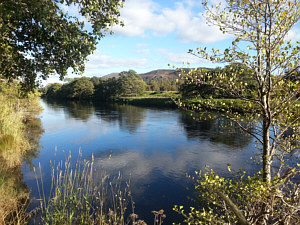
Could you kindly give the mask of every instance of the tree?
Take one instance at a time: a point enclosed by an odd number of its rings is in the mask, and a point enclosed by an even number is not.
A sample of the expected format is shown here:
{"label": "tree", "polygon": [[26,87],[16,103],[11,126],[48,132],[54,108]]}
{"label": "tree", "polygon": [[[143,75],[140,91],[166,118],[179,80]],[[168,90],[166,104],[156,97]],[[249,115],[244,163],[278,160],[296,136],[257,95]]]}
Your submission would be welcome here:
{"label": "tree", "polygon": [[100,79],[98,84],[95,87],[95,91],[94,98],[97,102],[97,100],[102,101],[108,101],[113,99],[119,96],[121,92],[121,88],[120,88],[118,79],[114,77],[112,78],[104,79]]}
{"label": "tree", "polygon": [[152,91],[156,91],[154,92],[160,91],[160,86],[158,81],[154,80],[150,80],[149,85]]}
{"label": "tree", "polygon": [[82,77],[82,78],[75,79],[74,81],[69,84],[71,92],[69,96],[69,98],[82,100],[87,99],[91,99],[94,93],[94,85],[90,80],[90,79],[86,77]]}
{"label": "tree", "polygon": [[[120,14],[119,9],[125,0],[113,0],[107,1],[97,0],[93,1],[67,0],[8,0],[0,2],[0,76],[10,80],[13,79],[21,79],[23,87],[30,90],[34,87],[39,76],[44,79],[54,74],[59,75],[61,79],[66,76],[68,68],[72,68],[75,73],[82,73],[84,70],[84,63],[87,59],[87,56],[93,52],[98,41],[102,38],[112,25],[120,23],[118,18]],[[68,15],[63,9],[72,6],[78,8],[79,15],[84,16],[91,25],[92,29],[85,29],[86,24],[73,15]]]}
{"label": "tree", "polygon": [[44,89],[44,95],[49,98],[58,98],[59,96],[60,90],[62,86],[62,84],[58,83],[55,83],[47,85]]}
{"label": "tree", "polygon": [[[253,78],[254,71],[251,70],[247,65],[240,63],[235,62],[227,65],[223,68],[219,67],[212,69],[202,69],[201,72],[204,81],[215,79],[218,79],[219,74],[224,73],[226,74],[227,79],[232,79],[233,85],[239,85],[240,82],[246,82],[247,84],[248,97],[252,96],[252,91],[258,88],[254,79]],[[194,97],[198,96],[205,99],[208,98],[231,98],[235,96],[229,95],[225,92],[210,85],[203,83],[190,82],[190,79],[187,79],[180,87],[180,91],[183,97],[187,98]],[[239,77],[231,77],[234,76],[238,72],[239,73]]]}
{"label": "tree", "polygon": [[90,80],[94,85],[95,86],[99,85],[101,81],[101,79],[103,78],[94,76],[90,78]]}
{"label": "tree", "polygon": [[136,95],[141,93],[145,91],[146,87],[146,84],[138,74],[134,70],[131,70],[127,71],[123,71],[120,73],[120,77],[118,78],[120,90],[121,92],[120,94],[125,96]]}
{"label": "tree", "polygon": [[[228,97],[225,93],[209,85],[205,84],[203,84],[191,83],[189,79],[187,79],[180,87],[180,91],[181,95],[185,98],[193,98],[198,97],[206,99],[207,98],[223,98]],[[215,79],[222,70],[222,68],[218,67],[217,68],[208,70],[206,69],[201,70],[206,72],[201,74],[207,77],[211,77],[211,79]],[[231,72],[229,71],[225,71],[229,73]]]}
{"label": "tree", "polygon": [[[294,223],[299,217],[299,183],[295,183],[296,175],[300,173],[299,164],[289,165],[287,156],[298,151],[297,144],[299,140],[299,103],[300,84],[298,79],[291,83],[287,78],[293,76],[299,68],[300,49],[299,42],[293,43],[286,39],[289,31],[300,19],[300,2],[296,0],[291,1],[275,0],[236,1],[227,0],[225,6],[209,6],[206,0],[203,4],[207,12],[206,16],[209,24],[217,25],[225,33],[233,34],[235,37],[230,48],[225,49],[223,53],[214,49],[210,52],[201,48],[189,52],[198,57],[204,58],[214,62],[232,63],[243,63],[253,72],[251,81],[257,88],[252,90],[249,96],[249,83],[240,77],[244,70],[231,70],[230,76],[227,72],[220,72],[216,78],[203,71],[195,69],[190,71],[187,78],[191,84],[204,84],[220,90],[234,98],[246,101],[253,110],[253,115],[248,115],[248,119],[257,122],[256,129],[251,130],[241,122],[244,118],[228,109],[223,115],[239,125],[242,130],[252,136],[261,146],[261,154],[262,168],[260,172],[254,176],[246,179],[241,174],[237,180],[228,180],[218,177],[212,170],[203,176],[199,176],[198,188],[209,201],[222,212],[219,216],[212,215],[208,217],[198,211],[197,213],[208,220],[244,224],[285,224]],[[243,42],[248,44],[245,51]],[[202,188],[206,190],[206,195]]]}

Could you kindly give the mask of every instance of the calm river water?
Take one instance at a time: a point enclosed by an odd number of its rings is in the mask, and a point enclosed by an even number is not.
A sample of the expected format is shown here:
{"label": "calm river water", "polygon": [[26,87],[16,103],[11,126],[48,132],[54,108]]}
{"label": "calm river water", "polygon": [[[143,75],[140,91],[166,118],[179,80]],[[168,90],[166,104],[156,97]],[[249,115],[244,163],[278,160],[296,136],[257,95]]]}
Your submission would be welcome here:
{"label": "calm river water", "polygon": [[[108,174],[113,175],[120,171],[124,180],[131,180],[131,190],[136,206],[136,213],[150,225],[152,221],[151,210],[164,209],[168,217],[163,224],[171,224],[178,221],[178,215],[172,209],[174,205],[182,205],[189,206],[195,204],[186,197],[193,196],[193,185],[186,177],[186,173],[193,174],[195,170],[202,170],[207,164],[222,176],[229,176],[226,169],[229,162],[234,169],[251,169],[253,165],[249,162],[251,157],[255,154],[254,140],[235,129],[221,128],[227,122],[223,119],[210,119],[197,121],[193,120],[189,113],[174,109],[145,108],[125,105],[117,105],[70,102],[63,103],[44,101],[40,102],[44,110],[41,115],[42,126],[45,131],[40,140],[41,148],[38,157],[33,160],[33,166],[41,164],[46,193],[51,183],[50,168],[50,162],[64,160],[70,151],[75,158],[81,148],[83,158],[90,160],[94,154],[96,166],[105,170]],[[38,197],[36,182],[33,171],[27,165],[23,166],[24,180],[32,190],[31,196],[33,200]]]}

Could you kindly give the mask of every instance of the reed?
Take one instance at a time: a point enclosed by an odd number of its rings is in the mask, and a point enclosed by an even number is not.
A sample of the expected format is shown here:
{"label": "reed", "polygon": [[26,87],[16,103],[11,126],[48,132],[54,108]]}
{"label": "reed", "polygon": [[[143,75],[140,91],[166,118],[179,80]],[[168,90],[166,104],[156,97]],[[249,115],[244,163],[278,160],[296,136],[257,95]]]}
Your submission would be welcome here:
{"label": "reed", "polygon": [[41,166],[35,170],[37,184],[40,198],[41,220],[41,224],[88,224],[90,225],[99,224],[97,225],[116,224],[120,225],[128,223],[124,219],[130,193],[129,190],[129,183],[123,183],[120,173],[115,179],[100,171],[96,173],[94,166],[94,157],[89,161],[81,160],[81,154],[80,152],[76,162],[73,166],[70,153],[65,162],[61,161],[57,164],[50,162],[51,168],[51,184],[50,193],[45,196],[45,190],[43,184],[43,178],[38,179],[38,174],[42,174]]}
{"label": "reed", "polygon": [[[120,173],[115,177],[111,177],[102,170],[97,172],[94,165],[94,157],[89,161],[82,159],[80,150],[76,162],[72,164],[72,157],[70,153],[65,161],[61,161],[57,164],[50,162],[51,170],[51,185],[49,193],[45,193],[44,184],[42,173],[41,165],[34,170],[36,178],[39,195],[41,217],[39,223],[45,225],[72,225],[76,224],[85,225],[148,225],[145,221],[138,218],[134,211],[135,208],[133,198],[130,191],[130,182],[124,182]],[[154,225],[161,225],[166,217],[163,210],[153,211],[154,215]],[[127,207],[131,201],[131,207]]]}
{"label": "reed", "polygon": [[26,157],[25,153],[29,152],[32,148],[31,142],[37,138],[31,138],[27,128],[30,123],[28,121],[36,116],[41,110],[41,108],[38,104],[38,95],[35,93],[28,94],[28,96],[21,96],[19,84],[13,82],[9,84],[0,81],[0,166],[0,224],[9,225],[26,224],[29,214],[26,212],[29,200],[29,191],[26,186],[22,181],[22,175],[21,168],[22,158]]}

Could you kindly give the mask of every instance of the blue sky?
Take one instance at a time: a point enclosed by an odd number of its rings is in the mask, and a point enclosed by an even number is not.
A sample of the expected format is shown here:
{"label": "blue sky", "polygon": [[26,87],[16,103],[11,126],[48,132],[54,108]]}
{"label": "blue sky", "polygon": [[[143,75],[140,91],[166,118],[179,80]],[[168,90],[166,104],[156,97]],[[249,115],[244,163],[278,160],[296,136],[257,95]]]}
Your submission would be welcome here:
{"label": "blue sky", "polygon": [[[125,6],[121,11],[121,18],[125,23],[124,27],[117,26],[113,28],[114,35],[107,35],[100,41],[94,54],[89,56],[89,60],[86,64],[86,70],[83,76],[102,76],[110,73],[133,69],[140,73],[142,73],[157,69],[167,69],[171,68],[168,64],[175,67],[188,67],[182,63],[190,62],[190,67],[197,67],[201,66],[210,67],[215,67],[216,65],[198,58],[187,53],[188,49],[194,49],[198,47],[202,47],[223,49],[231,45],[231,37],[222,34],[217,27],[208,26],[203,15],[204,11],[200,0],[126,0]],[[298,24],[297,28],[292,31],[290,37],[295,40],[300,40],[300,30]],[[57,80],[54,76],[47,82],[53,82]],[[215,3],[221,0],[210,0]],[[73,74],[68,77],[74,77]]]}

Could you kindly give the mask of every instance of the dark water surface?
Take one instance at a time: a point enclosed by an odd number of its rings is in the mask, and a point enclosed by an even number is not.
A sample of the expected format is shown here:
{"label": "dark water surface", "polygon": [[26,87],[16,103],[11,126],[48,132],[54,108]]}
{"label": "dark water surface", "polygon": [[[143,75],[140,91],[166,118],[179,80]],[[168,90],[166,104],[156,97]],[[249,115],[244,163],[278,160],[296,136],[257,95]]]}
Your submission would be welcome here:
{"label": "dark water surface", "polygon": [[[83,158],[90,160],[94,154],[96,167],[103,168],[111,175],[117,174],[120,170],[124,180],[131,180],[131,190],[136,206],[136,213],[150,225],[153,217],[150,212],[154,210],[164,209],[168,217],[163,224],[171,224],[178,221],[178,215],[172,209],[174,205],[181,205],[188,206],[193,204],[186,196],[193,196],[193,192],[186,189],[193,187],[190,181],[186,178],[185,173],[193,174],[195,170],[199,170],[208,165],[221,175],[228,176],[226,164],[230,163],[234,169],[251,169],[250,157],[255,154],[255,150],[253,140],[236,129],[222,127],[228,122],[221,118],[196,121],[192,119],[189,113],[171,109],[145,108],[125,105],[93,104],[89,103],[69,102],[64,103],[42,101],[41,104],[44,109],[41,116],[42,126],[45,131],[40,141],[41,149],[38,157],[32,161],[34,166],[42,165],[43,178],[46,193],[51,184],[50,167],[49,162],[64,160],[71,151],[75,156],[81,148]],[[34,172],[27,166],[23,166],[24,180],[32,190],[31,195],[33,199],[38,197]]]}

